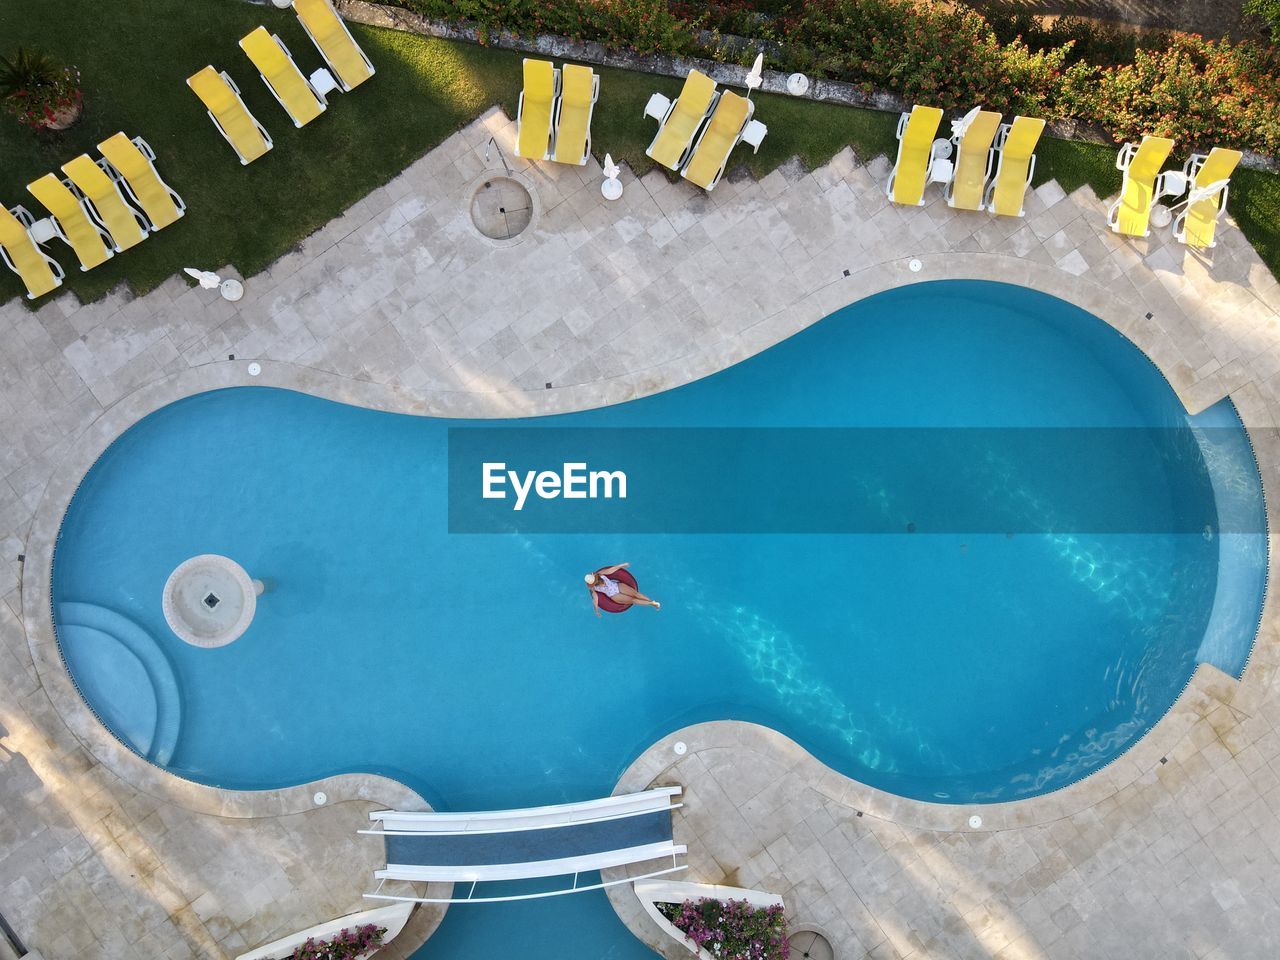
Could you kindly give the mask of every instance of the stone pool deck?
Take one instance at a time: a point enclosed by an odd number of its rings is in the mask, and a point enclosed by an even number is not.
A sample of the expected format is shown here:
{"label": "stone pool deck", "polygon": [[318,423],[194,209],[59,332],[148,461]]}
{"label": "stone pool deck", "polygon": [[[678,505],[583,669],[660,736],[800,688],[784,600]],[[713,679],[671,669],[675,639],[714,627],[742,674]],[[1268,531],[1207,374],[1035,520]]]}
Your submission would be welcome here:
{"label": "stone pool deck", "polygon": [[[492,110],[247,283],[245,300],[231,305],[177,277],[141,299],[120,293],[84,307],[68,294],[31,310],[16,300],[0,307],[0,845],[0,910],[46,959],[227,957],[281,934],[357,909],[379,851],[353,834],[371,805],[413,801],[391,782],[354,776],[329,784],[330,805],[311,809],[311,787],[247,796],[173,781],[122,751],[67,695],[68,682],[50,642],[46,582],[57,516],[94,453],[149,408],[222,384],[270,383],[408,413],[511,416],[596,406],[675,386],[748,357],[854,300],[901,283],[962,276],[1027,284],[1077,303],[1116,326],[1149,354],[1193,411],[1230,394],[1251,430],[1273,504],[1280,453],[1274,435],[1280,403],[1280,287],[1233,226],[1208,256],[1190,253],[1161,234],[1143,242],[1117,239],[1105,229],[1105,205],[1086,188],[1067,195],[1053,182],[1034,191],[1024,220],[950,211],[935,191],[924,209],[892,208],[882,196],[889,162],[843,153],[812,173],[792,164],[758,181],[726,180],[709,196],[657,174],[626,180],[626,195],[612,206],[599,198],[599,169],[514,163],[538,201],[535,222],[518,243],[498,246],[476,235],[465,213],[472,190],[501,167],[483,164],[483,144],[492,133],[511,151],[512,124]],[[1272,685],[1279,648],[1272,601],[1243,683],[1201,670],[1177,708],[1133,753],[1067,793],[989,813],[982,829],[969,830],[958,810],[889,799],[830,774],[782,737],[742,725],[709,725],[682,733],[691,750],[677,765],[665,740],[635,762],[630,781],[678,780],[690,793],[678,827],[695,879],[770,886],[785,894],[798,922],[815,922],[834,933],[842,957],[1121,957],[1270,958],[1280,954],[1280,699]],[[641,937],[652,936],[619,893],[620,910]],[[172,229],[199,229],[196,212]]]}

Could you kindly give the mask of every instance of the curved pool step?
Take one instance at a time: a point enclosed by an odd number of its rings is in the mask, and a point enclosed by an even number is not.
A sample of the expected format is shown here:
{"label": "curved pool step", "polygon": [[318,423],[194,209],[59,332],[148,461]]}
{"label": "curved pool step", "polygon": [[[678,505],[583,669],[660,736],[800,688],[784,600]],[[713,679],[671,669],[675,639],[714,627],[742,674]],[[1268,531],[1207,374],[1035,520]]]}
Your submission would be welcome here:
{"label": "curved pool step", "polygon": [[[177,676],[167,655],[154,637],[133,621],[111,609],[96,604],[69,601],[55,604],[60,643],[77,682],[82,685],[93,684],[89,670],[102,669],[103,664],[92,656],[92,648],[76,649],[80,643],[102,645],[100,637],[106,635],[140,662],[150,683],[155,705],[154,731],[148,743],[131,742],[133,747],[153,762],[163,765],[170,762],[180,733],[182,702]],[[127,703],[128,689],[107,691],[107,701],[88,697],[95,705],[107,702],[115,704],[115,719],[133,716],[133,708]],[[136,729],[139,724],[135,721],[129,725]]]}
{"label": "curved pool step", "polygon": [[1217,537],[1219,560],[1214,601],[1195,662],[1211,664],[1236,679],[1242,676],[1260,628],[1260,613],[1267,586],[1268,527],[1264,500],[1253,449],[1233,403],[1227,397],[1190,419],[1212,488],[1218,516],[1216,529],[1205,533]]}
{"label": "curved pool step", "polygon": [[110,633],[82,624],[66,624],[60,632],[65,656],[84,698],[93,705],[100,719],[114,733],[140,754],[150,756],[154,750],[159,712],[154,684],[144,664],[129,648]]}

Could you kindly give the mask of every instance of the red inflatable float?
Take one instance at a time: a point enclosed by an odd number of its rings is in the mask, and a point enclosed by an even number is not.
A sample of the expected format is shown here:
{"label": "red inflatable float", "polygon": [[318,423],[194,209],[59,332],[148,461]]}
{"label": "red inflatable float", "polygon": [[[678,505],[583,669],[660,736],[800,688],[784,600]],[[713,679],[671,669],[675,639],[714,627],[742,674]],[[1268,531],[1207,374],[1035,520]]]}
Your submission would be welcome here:
{"label": "red inflatable float", "polygon": [[[596,590],[599,609],[604,612],[619,613],[629,610],[632,604],[622,604],[600,592]],[[611,579],[628,585],[634,589],[638,590],[638,586],[634,577],[625,567],[607,575]]]}

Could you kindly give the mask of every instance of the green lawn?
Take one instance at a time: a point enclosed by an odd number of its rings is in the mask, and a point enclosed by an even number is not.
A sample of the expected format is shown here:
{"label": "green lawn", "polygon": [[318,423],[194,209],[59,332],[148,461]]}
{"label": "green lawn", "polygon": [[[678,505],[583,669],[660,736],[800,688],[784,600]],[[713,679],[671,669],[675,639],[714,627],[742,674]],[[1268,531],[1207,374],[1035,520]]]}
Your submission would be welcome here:
{"label": "green lawn", "polygon": [[1116,149],[1103,145],[1061,140],[1045,137],[1038,144],[1036,150],[1036,166],[1033,179],[1036,186],[1055,178],[1064,190],[1069,193],[1086,184],[1090,185],[1099,197],[1106,197],[1119,191],[1121,181],[1120,173],[1115,166]]}
{"label": "green lawn", "polygon": [[[138,293],[152,289],[185,266],[216,267],[229,262],[251,276],[491,105],[500,104],[513,116],[519,88],[520,54],[353,25],[352,30],[378,67],[377,77],[351,94],[332,94],[328,113],[300,131],[293,128],[236,44],[238,39],[261,22],[281,35],[306,73],[320,65],[319,56],[291,13],[231,0],[124,0],[105,6],[98,0],[13,0],[0,6],[1,56],[23,43],[81,68],[86,97],[85,117],[67,132],[36,134],[0,115],[0,203],[25,205],[41,214],[24,185],[119,130],[144,136],[157,151],[161,173],[187,201],[188,217],[88,274],[77,270],[72,252],[55,241],[54,254],[68,270],[68,285],[87,302],[126,280]],[[847,144],[864,157],[893,150],[893,115],[763,95],[757,113],[771,128],[758,155],[739,153],[760,176],[796,154],[809,166],[819,165]],[[641,174],[652,166],[642,152],[655,128],[642,117],[644,103],[655,89],[675,95],[679,80],[604,69],[592,136],[598,153],[607,150]],[[229,71],[276,142],[273,152],[242,168],[183,81],[208,62]],[[1280,271],[1280,177],[1243,171],[1236,179],[1230,205],[1274,271]],[[1047,140],[1041,144],[1036,181],[1057,178],[1068,191],[1087,181],[1105,196],[1119,185],[1110,150],[1104,147]],[[22,291],[15,276],[0,269],[0,302]]]}

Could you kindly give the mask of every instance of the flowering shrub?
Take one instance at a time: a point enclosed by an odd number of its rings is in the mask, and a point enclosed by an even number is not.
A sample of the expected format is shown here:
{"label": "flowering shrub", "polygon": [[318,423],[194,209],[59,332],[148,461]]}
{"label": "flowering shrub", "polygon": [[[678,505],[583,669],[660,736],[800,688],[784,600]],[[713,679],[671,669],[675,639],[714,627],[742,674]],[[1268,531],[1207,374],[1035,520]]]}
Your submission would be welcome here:
{"label": "flowering shrub", "polygon": [[1119,139],[1138,139],[1145,133],[1201,144],[1247,144],[1272,152],[1280,151],[1280,57],[1275,50],[1244,44],[1233,46],[1186,34],[1176,36],[1166,50],[1138,50],[1132,63],[1099,72],[1094,80],[1077,91],[1077,113],[1096,119]]}
{"label": "flowering shrub", "polygon": [[[471,21],[484,29],[503,29],[525,34],[547,32],[641,53],[694,54],[747,61],[760,43],[772,68],[851,82],[865,92],[892,91],[908,102],[965,110],[978,104],[1002,112],[1098,123],[1119,141],[1149,133],[1174,137],[1182,148],[1237,145],[1280,154],[1280,51],[1275,47],[1165,31],[1139,35],[1066,18],[1047,25],[1030,17],[986,16],[967,6],[932,0],[391,0],[435,19]],[[748,49],[723,42],[722,33],[749,38]]]}
{"label": "flowering shrub", "polygon": [[790,13],[794,0],[716,0],[712,3],[705,0],[671,0],[671,10],[681,21],[720,33],[750,38],[756,40],[777,41],[780,25]]}
{"label": "flowering shrub", "polygon": [[61,67],[47,56],[19,47],[13,59],[0,58],[0,106],[17,117],[21,123],[34,128],[44,128],[53,125],[70,112],[80,107],[82,100],[79,71],[73,67]]}
{"label": "flowering shrub", "polygon": [[687,900],[680,904],[659,904],[658,908],[693,944],[723,960],[786,960],[789,949],[786,933],[786,921],[782,906],[778,905],[758,909],[745,901],[700,898],[696,901]]}
{"label": "flowering shrub", "polygon": [[1244,13],[1256,18],[1267,25],[1274,40],[1280,40],[1280,0],[1245,0],[1242,9]]}
{"label": "flowering shrub", "polygon": [[551,33],[580,40],[593,40],[614,48],[643,53],[681,53],[690,49],[694,33],[691,24],[677,18],[665,0],[506,0],[399,0],[400,4],[433,19],[476,23],[485,41],[489,31],[504,30],[519,34]]}
{"label": "flowering shrub", "polygon": [[330,940],[319,940],[309,939],[294,951],[287,960],[353,960],[375,950],[381,945],[386,929],[369,924],[355,928],[342,930]]}
{"label": "flowering shrub", "polygon": [[1010,43],[1019,38],[1035,50],[1070,45],[1067,63],[1083,61],[1096,66],[1111,66],[1130,62],[1138,49],[1160,48],[1168,45],[1172,32],[1167,30],[1148,30],[1140,33],[1097,21],[1071,16],[1058,17],[1049,21],[1025,11],[1009,13],[989,11],[985,15],[1001,43]]}
{"label": "flowering shrub", "polygon": [[948,108],[971,105],[983,101],[998,109],[1044,108],[1056,85],[1054,78],[1061,69],[1065,51],[1050,51],[1034,54],[1021,44],[1002,49],[982,15],[964,6],[944,9],[905,0],[818,0],[807,5],[785,30],[785,43],[809,62],[802,67],[812,73],[853,82],[867,92],[887,88],[907,99]]}

